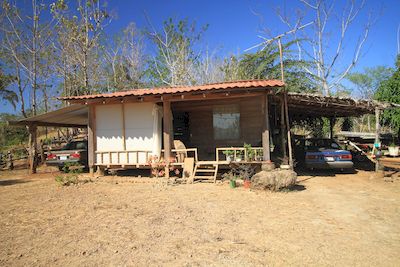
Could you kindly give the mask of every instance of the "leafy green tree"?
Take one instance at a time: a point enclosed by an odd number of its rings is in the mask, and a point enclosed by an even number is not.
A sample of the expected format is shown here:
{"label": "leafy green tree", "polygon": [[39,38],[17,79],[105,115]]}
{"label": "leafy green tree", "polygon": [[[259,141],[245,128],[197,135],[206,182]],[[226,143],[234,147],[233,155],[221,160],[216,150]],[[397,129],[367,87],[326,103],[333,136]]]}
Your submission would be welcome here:
{"label": "leafy green tree", "polygon": [[[250,53],[242,55],[239,59],[232,59],[228,62],[232,65],[232,62],[237,62],[237,79],[281,79],[280,55],[278,46],[272,44],[255,53]],[[304,61],[294,59],[289,48],[294,42],[290,42],[282,46],[283,47],[285,58],[283,59],[284,69],[284,79],[289,91],[296,92],[317,92],[317,86],[316,77],[315,77],[304,70],[304,68],[308,63]],[[231,72],[232,72],[231,68],[227,68]]]}
{"label": "leafy green tree", "polygon": [[[396,70],[390,78],[382,82],[377,91],[375,95],[377,100],[400,104],[400,55],[398,55],[396,63]],[[383,112],[383,122],[396,130],[400,138],[400,108],[394,108],[392,109],[388,109]]]}
{"label": "leafy green tree", "polygon": [[28,132],[25,126],[9,126],[7,122],[7,121],[20,119],[21,117],[16,115],[5,113],[1,113],[0,116],[0,151],[3,151],[9,148],[7,147],[18,145],[23,143],[27,141],[28,137]]}
{"label": "leafy green tree", "polygon": [[[375,94],[381,83],[385,80],[389,79],[393,73],[393,69],[385,66],[378,66],[370,68],[364,68],[364,72],[354,72],[348,75],[347,78],[355,87],[355,93],[363,99],[369,100],[373,99]],[[374,121],[374,116],[370,115],[364,115],[359,118],[355,118],[359,128],[359,131],[364,131],[365,123],[365,119],[367,122],[367,130],[371,132],[371,121]]]}
{"label": "leafy green tree", "polygon": [[381,83],[385,80],[389,79],[393,73],[393,69],[385,66],[378,66],[370,68],[364,68],[364,72],[354,72],[348,75],[346,78],[354,84],[358,94],[364,99],[372,100],[374,96]]}

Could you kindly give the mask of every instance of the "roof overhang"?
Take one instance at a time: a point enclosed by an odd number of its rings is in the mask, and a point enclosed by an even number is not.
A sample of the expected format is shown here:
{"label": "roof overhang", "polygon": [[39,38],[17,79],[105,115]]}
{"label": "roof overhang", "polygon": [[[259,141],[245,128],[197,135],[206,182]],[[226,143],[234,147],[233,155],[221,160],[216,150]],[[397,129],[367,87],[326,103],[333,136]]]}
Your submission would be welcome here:
{"label": "roof overhang", "polygon": [[64,107],[54,111],[31,117],[16,121],[9,121],[8,123],[11,125],[19,125],[24,126],[28,125],[56,127],[71,127],[82,128],[87,127],[88,121],[88,107],[84,105],[69,105],[71,106]]}
{"label": "roof overhang", "polygon": [[383,109],[391,107],[391,104],[376,101],[364,100],[359,100],[347,97],[324,96],[315,94],[293,93],[288,93],[288,104],[290,115],[294,117],[355,117],[367,114],[374,114],[376,109]]}
{"label": "roof overhang", "polygon": [[89,95],[63,97],[57,98],[60,100],[67,101],[71,103],[89,104],[102,103],[113,103],[121,101],[132,102],[162,102],[168,99],[170,102],[179,101],[204,100],[219,98],[227,98],[240,97],[241,94],[245,94],[249,96],[265,92],[273,93],[279,91],[280,88],[284,88],[285,84],[279,80],[248,80],[244,81],[239,81],[218,83],[192,86],[170,87],[139,89],[109,93]]}

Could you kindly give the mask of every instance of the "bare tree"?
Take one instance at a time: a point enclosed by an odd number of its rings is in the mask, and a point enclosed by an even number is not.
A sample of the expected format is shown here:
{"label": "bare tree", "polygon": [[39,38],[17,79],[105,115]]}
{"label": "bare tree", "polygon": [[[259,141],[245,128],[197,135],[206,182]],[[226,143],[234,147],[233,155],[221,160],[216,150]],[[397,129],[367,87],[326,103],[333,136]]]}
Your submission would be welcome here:
{"label": "bare tree", "polygon": [[111,76],[108,80],[107,84],[108,90],[119,90],[138,87],[142,84],[142,79],[145,71],[144,68],[145,66],[144,45],[142,36],[139,32],[134,23],[130,23],[121,33],[116,35],[112,41],[106,40],[104,52],[106,63],[108,68],[111,68]]}
{"label": "bare tree", "polygon": [[368,37],[372,21],[370,14],[362,32],[358,38],[357,42],[353,49],[353,56],[350,62],[345,63],[343,57],[344,49],[344,45],[348,38],[350,27],[356,23],[359,24],[358,18],[365,5],[365,0],[357,4],[355,0],[347,0],[342,11],[335,10],[335,2],[323,0],[298,0],[304,5],[304,12],[297,12],[294,19],[281,12],[277,12],[279,17],[291,30],[301,24],[308,10],[307,19],[311,16],[314,22],[312,28],[308,27],[300,31],[295,33],[295,38],[304,41],[297,42],[298,52],[298,59],[302,60],[304,59],[313,62],[313,67],[304,67],[307,72],[318,77],[322,93],[326,95],[330,95],[333,89],[339,86],[341,82],[357,63],[360,58],[363,47]]}
{"label": "bare tree", "polygon": [[190,85],[195,83],[195,77],[192,76],[195,72],[194,68],[200,59],[201,55],[201,51],[195,51],[195,45],[200,39],[206,28],[205,26],[199,31],[196,30],[195,23],[189,24],[188,20],[182,20],[176,23],[171,19],[165,22],[162,28],[159,32],[153,27],[147,33],[157,50],[156,55],[152,58],[150,68],[150,73],[153,78],[153,84],[158,85],[178,86],[179,85]]}
{"label": "bare tree", "polygon": [[208,48],[207,48],[199,61],[195,66],[193,70],[195,72],[191,75],[195,78],[195,84],[204,84],[211,83],[222,82],[226,80],[226,73],[224,72],[224,68],[226,65],[225,61],[221,58],[216,56],[216,51],[210,52]]}
{"label": "bare tree", "polygon": [[64,89],[69,94],[88,94],[93,92],[93,88],[99,83],[102,78],[101,72],[98,67],[102,64],[102,59],[100,54],[99,39],[104,32],[104,27],[110,23],[111,19],[108,13],[101,4],[101,1],[93,0],[79,0],[77,3],[77,13],[66,5],[65,1],[59,0],[52,4],[52,10],[53,16],[59,23],[57,40],[55,47],[60,53],[62,60],[62,65],[58,68],[64,80]]}
{"label": "bare tree", "polygon": [[41,81],[40,72],[41,64],[43,64],[43,54],[48,49],[52,32],[53,20],[44,21],[42,13],[46,9],[46,5],[41,1],[31,0],[31,12],[22,12],[16,2],[8,1],[4,1],[2,7],[2,13],[3,17],[1,30],[3,39],[2,48],[9,56],[7,62],[11,64],[11,68],[15,70],[15,73],[20,100],[22,102],[21,111],[25,116],[24,100],[23,93],[25,86],[22,81],[24,76],[29,79],[31,94],[31,108],[34,115],[36,115],[38,110],[38,96],[39,84]]}

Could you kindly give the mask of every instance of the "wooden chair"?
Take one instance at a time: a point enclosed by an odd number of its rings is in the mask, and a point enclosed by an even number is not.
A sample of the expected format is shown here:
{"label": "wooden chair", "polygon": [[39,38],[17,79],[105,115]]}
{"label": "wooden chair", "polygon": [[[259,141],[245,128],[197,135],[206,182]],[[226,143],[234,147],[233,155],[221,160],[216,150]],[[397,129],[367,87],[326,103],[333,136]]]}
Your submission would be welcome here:
{"label": "wooden chair", "polygon": [[[176,156],[177,162],[182,163],[183,163],[185,158],[187,158],[187,151],[178,151],[177,153],[176,151]],[[183,150],[183,149],[187,149],[183,142],[179,140],[175,140],[173,141],[174,147],[174,149]]]}

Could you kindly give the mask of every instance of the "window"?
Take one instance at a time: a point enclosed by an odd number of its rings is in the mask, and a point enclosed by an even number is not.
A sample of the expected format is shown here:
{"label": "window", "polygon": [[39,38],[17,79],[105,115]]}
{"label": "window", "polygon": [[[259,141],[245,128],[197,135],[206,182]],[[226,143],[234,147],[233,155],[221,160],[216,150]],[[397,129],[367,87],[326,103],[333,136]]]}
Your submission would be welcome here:
{"label": "window", "polygon": [[238,105],[222,105],[220,106],[214,106],[213,111],[213,119],[214,139],[219,140],[240,139],[240,113]]}

